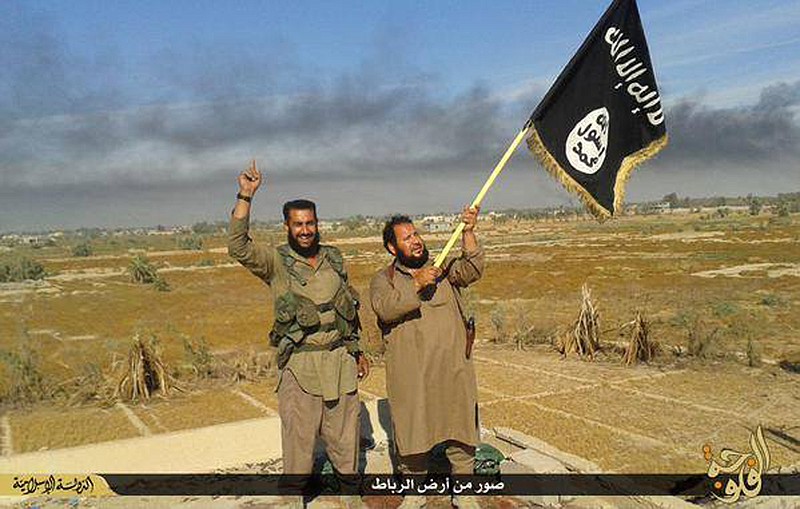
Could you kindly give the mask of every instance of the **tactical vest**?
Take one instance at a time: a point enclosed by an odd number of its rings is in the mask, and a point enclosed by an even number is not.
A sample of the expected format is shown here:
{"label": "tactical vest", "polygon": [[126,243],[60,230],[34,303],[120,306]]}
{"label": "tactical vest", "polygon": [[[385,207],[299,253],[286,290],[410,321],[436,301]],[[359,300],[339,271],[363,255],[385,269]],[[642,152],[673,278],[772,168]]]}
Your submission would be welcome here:
{"label": "tactical vest", "polygon": [[[347,346],[350,351],[356,351],[359,337],[360,325],[358,317],[359,304],[356,292],[348,283],[342,256],[339,250],[330,246],[321,245],[319,251],[323,259],[328,261],[340,278],[340,285],[331,301],[318,305],[308,298],[291,291],[291,284],[288,284],[285,292],[275,298],[274,305],[275,322],[269,336],[271,345],[278,347],[278,367],[282,369],[288,361],[292,353],[298,351],[333,350],[341,346]],[[290,280],[305,286],[307,281],[298,271],[296,265],[299,261],[290,254],[290,248],[287,244],[277,247],[277,252]],[[340,334],[338,339],[326,345],[305,345],[305,337],[317,332],[338,330]],[[320,313],[331,310],[335,311],[335,320],[332,324],[321,325]]]}

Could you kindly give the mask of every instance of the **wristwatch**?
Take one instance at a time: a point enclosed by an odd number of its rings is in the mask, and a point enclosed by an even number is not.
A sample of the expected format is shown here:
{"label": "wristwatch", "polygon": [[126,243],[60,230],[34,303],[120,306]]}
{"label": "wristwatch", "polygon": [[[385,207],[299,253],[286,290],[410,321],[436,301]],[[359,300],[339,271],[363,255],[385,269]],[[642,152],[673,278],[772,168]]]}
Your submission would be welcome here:
{"label": "wristwatch", "polygon": [[247,196],[240,194],[242,193],[237,193],[237,199],[239,199],[245,201],[249,203],[252,201],[252,196]]}

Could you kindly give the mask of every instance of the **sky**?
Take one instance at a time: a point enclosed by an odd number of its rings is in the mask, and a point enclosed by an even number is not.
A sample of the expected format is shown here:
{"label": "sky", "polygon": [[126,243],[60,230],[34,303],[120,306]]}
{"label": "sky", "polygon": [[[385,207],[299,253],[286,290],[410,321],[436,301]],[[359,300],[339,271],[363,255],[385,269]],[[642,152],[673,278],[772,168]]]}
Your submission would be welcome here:
{"label": "sky", "polygon": [[[252,206],[254,219],[277,220],[283,201],[304,196],[317,201],[321,218],[452,211],[471,201],[499,157],[608,5],[608,0],[291,2],[273,1],[4,1],[0,3],[0,232],[73,228],[187,224],[225,219],[234,205],[237,174],[255,157],[267,177]],[[800,191],[800,2],[787,0],[639,0],[638,4],[665,110],[670,146],[632,175],[626,196],[628,201],[652,200],[676,191],[680,196],[743,195]],[[523,208],[578,204],[576,199],[561,188],[521,146],[484,201],[484,209]]]}

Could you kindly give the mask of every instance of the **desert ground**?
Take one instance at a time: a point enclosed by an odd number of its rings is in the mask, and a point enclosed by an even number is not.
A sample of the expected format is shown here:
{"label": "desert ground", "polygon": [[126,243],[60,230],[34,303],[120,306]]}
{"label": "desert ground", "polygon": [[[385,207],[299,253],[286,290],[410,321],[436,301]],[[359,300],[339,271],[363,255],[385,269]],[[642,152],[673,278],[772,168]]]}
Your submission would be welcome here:
{"label": "desert ground", "polygon": [[[724,217],[697,214],[626,216],[601,224],[587,218],[531,221],[483,221],[477,231],[488,256],[485,275],[467,294],[468,309],[478,318],[478,342],[473,354],[478,376],[481,426],[486,430],[513,429],[609,473],[703,473],[707,468],[702,446],[747,450],[750,433],[759,424],[764,431],[774,471],[798,468],[800,457],[800,216],[730,214]],[[40,262],[48,274],[43,280],[0,284],[0,455],[7,461],[30,454],[276,416],[275,374],[266,334],[273,318],[268,288],[227,256],[225,232],[205,233],[201,249],[182,250],[171,236],[94,237],[91,256],[74,257],[67,241],[39,248],[14,247],[1,255],[26,255]],[[342,248],[354,285],[366,300],[370,277],[389,262],[376,230],[323,233],[323,240]],[[154,346],[172,389],[132,401],[113,394],[125,372],[134,337]],[[554,345],[571,331],[582,305],[581,288],[585,284],[599,313],[600,349],[593,359],[559,352]],[[360,312],[373,371],[359,388],[365,403],[386,398],[381,339],[368,304]],[[648,339],[659,346],[659,354],[649,362],[626,365],[621,360],[637,312],[648,322]],[[134,256],[144,253],[169,286],[169,292],[132,281],[128,269]],[[252,233],[257,242],[280,242],[284,235],[280,230],[257,229]],[[446,241],[446,233],[425,235],[433,253]]]}

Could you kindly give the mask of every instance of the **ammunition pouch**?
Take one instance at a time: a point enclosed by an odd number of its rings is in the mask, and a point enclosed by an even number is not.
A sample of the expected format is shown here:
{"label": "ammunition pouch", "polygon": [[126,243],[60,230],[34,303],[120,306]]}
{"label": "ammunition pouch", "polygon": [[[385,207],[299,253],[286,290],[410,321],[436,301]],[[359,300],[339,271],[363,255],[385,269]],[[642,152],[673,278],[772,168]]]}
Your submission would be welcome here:
{"label": "ammunition pouch", "polygon": [[269,333],[270,345],[277,348],[276,356],[278,369],[283,369],[296,349],[302,344],[305,337],[309,332],[320,328],[320,322],[317,307],[311,300],[291,292],[287,292],[276,299],[274,304],[275,312],[275,320],[272,331]]}
{"label": "ammunition pouch", "polygon": [[[358,349],[360,325],[358,317],[359,302],[357,292],[348,284],[341,254],[337,249],[327,246],[323,246],[328,261],[340,277],[341,285],[331,301],[318,305],[308,298],[289,291],[277,297],[274,303],[275,319],[273,328],[269,335],[271,345],[277,348],[278,368],[283,369],[293,352],[333,350],[342,346],[347,346],[349,351]],[[331,331],[336,330],[340,332],[339,339],[325,345],[309,345],[304,342],[306,336],[319,332]],[[308,283],[294,270],[294,261],[282,246],[278,251],[282,256],[289,276],[304,286]],[[334,322],[321,325],[320,313],[334,311]]]}
{"label": "ammunition pouch", "polygon": [[296,343],[301,343],[305,335],[312,333],[320,328],[320,320],[318,306],[309,299],[291,292],[287,292],[276,299],[275,304],[275,321],[273,330],[270,334],[271,342],[276,347],[275,342],[284,336],[288,336]]}
{"label": "ammunition pouch", "polygon": [[[281,338],[280,337],[277,343],[276,362],[278,369],[284,369],[297,345],[288,337],[285,336]],[[271,344],[273,340],[273,333],[270,333]]]}

